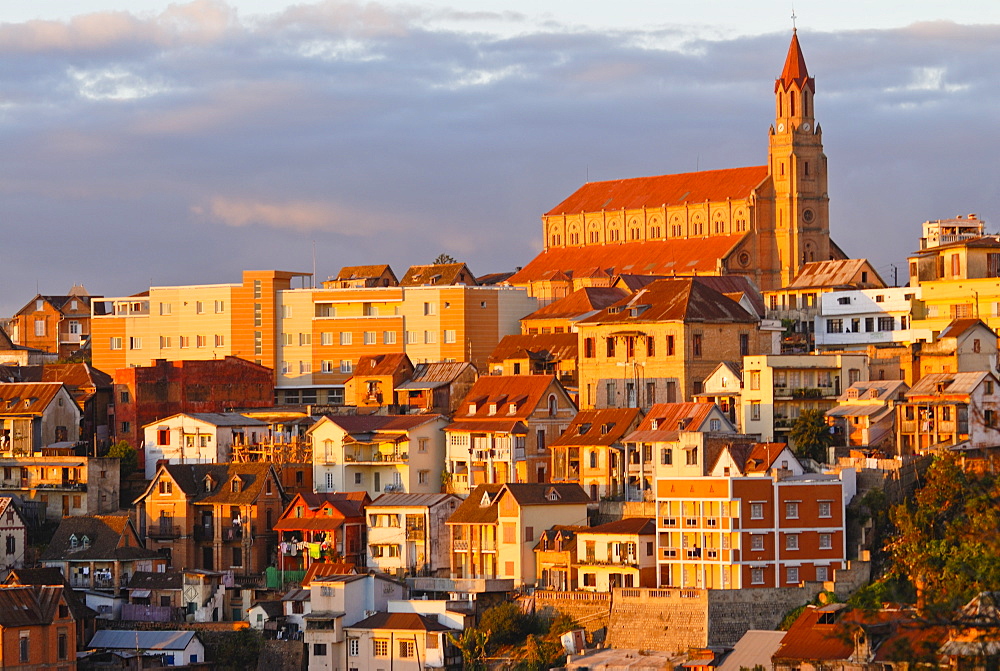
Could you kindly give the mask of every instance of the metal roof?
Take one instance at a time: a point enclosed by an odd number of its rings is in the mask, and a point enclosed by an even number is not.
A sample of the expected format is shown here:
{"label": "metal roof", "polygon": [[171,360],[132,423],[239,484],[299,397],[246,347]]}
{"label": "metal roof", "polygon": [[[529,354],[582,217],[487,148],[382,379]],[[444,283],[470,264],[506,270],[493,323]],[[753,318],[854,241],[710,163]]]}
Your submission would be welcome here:
{"label": "metal roof", "polygon": [[101,630],[96,632],[90,643],[90,647],[133,650],[137,649],[144,650],[185,650],[195,637],[195,631],[147,631],[125,630]]}

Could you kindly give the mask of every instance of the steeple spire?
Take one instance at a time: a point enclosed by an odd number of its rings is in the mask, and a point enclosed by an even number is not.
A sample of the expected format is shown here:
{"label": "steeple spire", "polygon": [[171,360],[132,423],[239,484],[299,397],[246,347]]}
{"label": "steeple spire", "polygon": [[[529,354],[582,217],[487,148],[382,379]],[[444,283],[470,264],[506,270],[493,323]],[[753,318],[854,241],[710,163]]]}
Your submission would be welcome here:
{"label": "steeple spire", "polygon": [[783,70],[775,85],[775,92],[782,90],[788,90],[793,83],[800,89],[808,87],[810,91],[814,92],[814,79],[809,76],[804,57],[797,36],[797,30],[793,28],[793,33]]}

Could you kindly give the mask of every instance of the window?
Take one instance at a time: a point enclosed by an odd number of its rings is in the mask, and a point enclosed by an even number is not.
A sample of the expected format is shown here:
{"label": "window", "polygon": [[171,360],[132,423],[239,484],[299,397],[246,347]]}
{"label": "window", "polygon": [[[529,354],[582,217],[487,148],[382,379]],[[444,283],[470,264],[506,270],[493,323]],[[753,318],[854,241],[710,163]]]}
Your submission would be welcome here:
{"label": "window", "polygon": [[829,580],[829,572],[827,566],[816,566],[816,580],[823,582]]}
{"label": "window", "polygon": [[532,542],[534,539],[533,527],[529,526],[525,528],[525,542]]}
{"label": "window", "polygon": [[614,338],[608,337],[606,340],[606,357],[610,358],[615,356],[615,343]]}
{"label": "window", "polygon": [[344,346],[347,345],[351,345],[353,340],[351,332],[340,332],[340,345]]}
{"label": "window", "polygon": [[214,339],[214,343],[216,347],[223,347],[225,343],[224,335],[215,335]]}
{"label": "window", "polygon": [[307,361],[299,361],[299,374],[311,374],[312,370],[311,362]]}
{"label": "window", "polygon": [[403,640],[399,642],[399,654],[400,658],[413,658],[415,655],[415,646],[413,641]]}
{"label": "window", "polygon": [[138,337],[129,337],[129,350],[138,350],[142,348],[142,339]]}
{"label": "window", "polygon": [[430,302],[423,302],[423,313],[425,316],[434,315],[436,314],[436,303]]}
{"label": "window", "polygon": [[321,371],[324,373],[329,373],[334,372],[334,368],[335,368],[333,360],[323,360],[321,363]]}
{"label": "window", "polygon": [[418,471],[418,484],[427,484],[429,471],[425,470]]}
{"label": "window", "polygon": [[661,465],[672,465],[672,449],[668,447],[669,448],[661,448]]}
{"label": "window", "polygon": [[702,346],[703,340],[702,334],[696,333],[693,334],[692,347],[692,353],[694,357],[701,357],[703,348]]}
{"label": "window", "polygon": [[327,644],[314,643],[312,652],[313,656],[321,657],[327,655]]}
{"label": "window", "polygon": [[748,356],[750,352],[750,335],[742,332],[739,336],[740,356]]}
{"label": "window", "polygon": [[750,419],[753,421],[760,421],[761,417],[760,409],[761,405],[759,401],[752,401],[750,404]]}
{"label": "window", "polygon": [[299,346],[307,346],[312,344],[312,333],[299,333]]}
{"label": "window", "polygon": [[58,633],[57,642],[57,655],[59,660],[66,660],[68,657],[68,636],[65,630],[60,629]]}
{"label": "window", "polygon": [[392,331],[383,331],[383,344],[396,344],[397,340],[397,336],[396,332]]}
{"label": "window", "polygon": [[799,506],[798,502],[785,502],[785,515],[786,519],[798,519],[799,515]]}
{"label": "window", "polygon": [[356,657],[360,655],[360,639],[356,638],[348,638],[348,655],[352,657]]}
{"label": "window", "polygon": [[30,633],[27,631],[20,631],[19,636],[19,661],[23,663],[29,662],[30,658]]}
{"label": "window", "polygon": [[755,520],[762,520],[764,517],[764,508],[763,503],[755,502],[750,504],[750,519]]}
{"label": "window", "polygon": [[798,567],[786,567],[786,582],[790,584],[795,584],[799,583],[799,571]]}
{"label": "window", "polygon": [[437,342],[436,337],[436,332],[428,330],[424,332],[424,344],[434,344]]}
{"label": "window", "polygon": [[201,301],[196,301],[195,306],[195,310],[196,314],[203,314],[204,312],[204,303]]}
{"label": "window", "polygon": [[690,466],[698,464],[698,450],[695,448],[690,448],[686,449],[685,448],[686,465]]}
{"label": "window", "polygon": [[214,309],[215,313],[225,313],[225,300],[214,300]]}
{"label": "window", "polygon": [[46,323],[44,318],[39,319],[35,319],[34,324],[35,336],[46,336]]}
{"label": "window", "polygon": [[826,319],[826,333],[843,333],[843,319]]}
{"label": "window", "polygon": [[364,345],[372,345],[376,344],[377,336],[377,332],[373,331],[364,331]]}
{"label": "window", "polygon": [[666,338],[666,356],[673,356],[675,353],[675,341],[673,335],[667,335]]}
{"label": "window", "polygon": [[617,393],[616,392],[616,381],[606,381],[606,402],[608,407],[615,407]]}
{"label": "window", "polygon": [[333,332],[321,332],[321,344],[324,346],[330,346],[334,344],[333,339]]}
{"label": "window", "polygon": [[353,369],[353,362],[350,360],[340,360],[340,373],[352,373]]}
{"label": "window", "polygon": [[8,534],[5,539],[6,547],[6,555],[15,555],[17,550],[16,545],[16,538],[13,534]]}
{"label": "window", "polygon": [[717,432],[721,430],[721,420],[717,419],[710,419],[710,431]]}
{"label": "window", "polygon": [[207,337],[203,335],[197,335],[196,338],[196,348],[203,348],[207,346]]}
{"label": "window", "polygon": [[894,318],[890,316],[886,317],[878,317],[878,331],[894,331]]}
{"label": "window", "polygon": [[832,517],[832,506],[830,501],[820,501],[818,505],[818,516],[822,518],[828,518]]}
{"label": "window", "polygon": [[262,304],[258,303],[254,303],[254,326],[258,327],[262,326],[263,322],[263,315]]}
{"label": "window", "polygon": [[819,549],[832,549],[832,535],[828,533],[820,533],[819,536]]}
{"label": "window", "polygon": [[584,358],[595,358],[595,338],[589,337],[584,339]]}
{"label": "window", "polygon": [[112,350],[121,350],[122,348],[123,339],[120,337],[111,337],[109,347]]}
{"label": "window", "polygon": [[751,568],[751,584],[764,584],[764,568]]}
{"label": "window", "polygon": [[126,434],[130,432],[130,422],[126,421],[122,421],[124,422],[121,422],[121,433],[126,433]]}
{"label": "window", "polygon": [[373,639],[373,655],[377,657],[389,657],[389,641],[385,639]]}
{"label": "window", "polygon": [[785,550],[799,550],[799,539],[798,534],[787,534],[785,537]]}
{"label": "window", "polygon": [[281,305],[281,315],[283,319],[287,319],[291,318],[293,313],[292,306],[288,305]]}
{"label": "window", "polygon": [[444,330],[444,342],[450,344],[457,342],[457,330]]}
{"label": "window", "polygon": [[764,550],[764,536],[761,534],[755,534],[751,536],[751,549],[755,551],[760,551]]}

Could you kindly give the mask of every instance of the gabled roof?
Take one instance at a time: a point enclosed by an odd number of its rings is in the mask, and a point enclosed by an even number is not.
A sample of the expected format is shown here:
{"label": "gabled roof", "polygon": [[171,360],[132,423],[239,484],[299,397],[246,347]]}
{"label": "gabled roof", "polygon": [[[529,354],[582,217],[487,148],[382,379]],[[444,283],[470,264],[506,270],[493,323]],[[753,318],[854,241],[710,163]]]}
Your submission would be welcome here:
{"label": "gabled roof", "polygon": [[307,589],[314,579],[323,578],[336,575],[358,575],[358,568],[353,564],[342,562],[332,563],[316,561],[310,564],[301,582],[303,588]]}
{"label": "gabled roof", "polygon": [[771,669],[771,657],[777,650],[786,632],[783,631],[755,630],[748,630],[735,645],[731,653],[725,657],[716,671],[739,671],[743,668],[751,669],[758,665]]}
{"label": "gabled roof", "polygon": [[[711,403],[682,402],[684,403],[662,403],[654,404],[636,431],[625,437],[626,442],[661,442],[675,440],[680,431],[697,431],[708,430],[704,425],[717,406]],[[725,426],[731,429],[731,425],[726,419]],[[720,411],[719,418],[725,420]]]}
{"label": "gabled roof", "polygon": [[741,470],[745,473],[766,473],[772,469],[776,460],[789,446],[784,443],[756,443],[747,456],[745,462],[741,466]]}
{"label": "gabled roof", "polygon": [[477,286],[475,277],[464,263],[451,263],[449,264],[412,265],[399,283],[400,286],[419,286],[426,285],[443,286],[459,284],[464,284],[470,286]]}
{"label": "gabled roof", "polygon": [[[550,390],[558,395],[562,388],[553,376],[541,375],[517,375],[513,376],[485,376],[478,379],[464,399],[454,417],[454,421],[445,430],[464,430],[459,423],[474,420],[480,423],[485,422],[495,422],[506,425],[513,421],[526,420],[540,405]],[[491,406],[496,406],[495,414],[490,415]],[[469,411],[474,404],[475,411]],[[514,406],[514,413],[509,410]]]}
{"label": "gabled roof", "polygon": [[5,584],[12,585],[35,586],[64,586],[63,595],[74,617],[78,622],[82,620],[97,617],[97,612],[86,605],[83,594],[71,589],[61,570],[55,567],[41,567],[37,568],[12,568],[6,577]]}
{"label": "gabled roof", "polygon": [[578,343],[578,337],[576,333],[560,333],[556,334],[514,334],[504,336],[494,349],[489,358],[489,363],[497,363],[511,359],[534,359],[542,361],[558,361],[573,360],[577,359]]}
{"label": "gabled roof", "polygon": [[51,624],[56,616],[56,609],[64,595],[64,588],[62,584],[39,586],[0,586],[0,627],[7,628]]}
{"label": "gabled roof", "polygon": [[380,433],[394,433],[403,434],[427,423],[439,419],[443,415],[435,414],[409,415],[326,415],[308,429],[307,433],[312,433],[325,422],[333,423],[349,434],[354,435]]}
{"label": "gabled roof", "polygon": [[680,205],[688,202],[697,203],[747,199],[768,176],[768,166],[749,167],[603,181],[586,183],[567,198],[547,212],[545,216],[634,209]]}
{"label": "gabled roof", "polygon": [[391,268],[388,264],[382,264],[380,265],[346,266],[341,268],[337,275],[334,279],[338,281],[345,281],[365,279],[377,279],[383,276],[387,271],[395,283],[396,278]]}
{"label": "gabled roof", "polygon": [[[845,287],[860,288],[885,288],[886,284],[866,259],[841,259],[805,263],[799,272],[786,289],[831,288],[841,288]],[[869,274],[868,282],[864,283],[854,279],[864,268]]]}
{"label": "gabled roof", "polygon": [[924,375],[914,384],[906,394],[907,400],[914,397],[943,395],[954,396],[967,396],[973,392],[985,378],[996,380],[991,373],[984,371],[977,372],[945,373],[933,373]]}
{"label": "gabled roof", "polygon": [[954,320],[947,325],[945,329],[940,332],[938,339],[949,338],[958,338],[968,331],[977,326],[981,326],[996,335],[985,322],[979,319],[958,319]]}
{"label": "gabled roof", "polygon": [[712,274],[719,272],[719,259],[726,258],[747,234],[726,236],[629,242],[611,245],[594,245],[549,248],[540,254],[508,280],[509,284],[515,285],[538,281],[590,277],[598,271],[609,280],[614,276],[625,274],[675,276],[679,275]]}
{"label": "gabled roof", "polygon": [[449,384],[455,380],[468,368],[474,368],[470,362],[450,362],[448,363],[425,363],[417,364],[409,380],[397,386],[396,390],[411,389],[432,389]]}
{"label": "gabled roof", "polygon": [[140,571],[136,571],[128,582],[128,589],[133,590],[139,589],[152,590],[180,590],[183,586],[183,580],[184,576],[183,572],[175,571],[158,572]]}
{"label": "gabled roof", "polygon": [[515,274],[515,271],[507,271],[503,272],[491,273],[483,275],[476,278],[477,282],[480,286],[487,286],[499,284],[505,281]]}
{"label": "gabled roof", "polygon": [[[163,464],[140,499],[150,494],[153,490],[159,478],[169,477],[177,484],[192,503],[205,503],[235,505],[253,504],[263,491],[267,478],[275,472],[269,463],[233,463],[229,464]],[[282,490],[279,478],[275,475],[273,483],[274,497],[280,497]],[[239,492],[233,492],[231,483],[237,476],[240,481]],[[206,491],[205,482],[210,475],[213,485],[211,491]]]}
{"label": "gabled roof", "polygon": [[442,493],[432,494],[408,493],[384,493],[379,496],[367,506],[367,509],[385,507],[432,507],[450,500],[460,503],[461,499],[455,495]]}
{"label": "gabled roof", "polygon": [[425,631],[449,631],[452,629],[441,624],[434,618],[414,613],[394,613],[380,612],[373,615],[345,628],[347,629],[396,630]]}
{"label": "gabled roof", "polygon": [[[906,392],[908,388],[904,380],[871,380],[867,381],[858,381],[853,383],[836,399],[840,402],[857,401],[869,399],[882,404],[890,400],[895,400],[900,391]],[[871,393],[874,389],[878,391],[877,396],[873,399]],[[851,394],[857,392],[855,396]]]}
{"label": "gabled roof", "polygon": [[[73,287],[69,295],[46,295],[38,294],[22,307],[16,314],[28,314],[35,311],[34,306],[37,300],[41,299],[48,303],[59,312],[63,312],[64,309],[71,300],[77,299],[82,306],[89,309],[91,302],[91,297],[82,286],[78,285]],[[72,293],[79,287],[80,293]]]}
{"label": "gabled roof", "polygon": [[55,382],[41,382],[37,383],[0,383],[0,415],[41,416],[49,405],[64,387],[63,383]]}
{"label": "gabled roof", "polygon": [[750,313],[738,303],[706,285],[692,279],[658,280],[592,317],[581,320],[579,324],[622,324],[672,321],[685,322],[755,323],[759,321],[758,316]]}
{"label": "gabled roof", "polygon": [[522,318],[520,321],[560,319],[576,319],[586,317],[611,305],[623,299],[630,293],[626,290],[614,287],[583,287],[562,298],[555,301]]}
{"label": "gabled roof", "polygon": [[504,491],[500,492],[501,497],[508,494],[521,506],[538,505],[585,504],[592,502],[590,497],[578,483],[506,483],[503,487]]}
{"label": "gabled roof", "polygon": [[[82,516],[64,517],[57,528],[49,544],[40,557],[42,561],[127,560],[161,557],[155,551],[147,550],[139,545],[139,539],[127,515]],[[85,536],[88,543],[82,542]],[[72,544],[75,536],[76,545]]]}
{"label": "gabled roof", "polygon": [[556,551],[553,547],[547,550],[543,549],[546,544],[554,544],[559,537],[563,539],[562,548],[558,551],[575,553],[577,533],[584,531],[588,531],[589,527],[582,525],[556,525],[539,533],[539,539],[533,549],[536,551]]}
{"label": "gabled roof", "polygon": [[20,382],[61,382],[68,387],[85,388],[93,387],[99,389],[113,387],[113,381],[110,375],[93,367],[87,363],[67,363],[63,364],[44,364],[23,366],[18,369]]}
{"label": "gabled roof", "polygon": [[[342,493],[321,493],[303,492],[296,495],[274,525],[274,530],[318,530],[338,528],[346,521],[363,521],[365,507],[371,501],[367,497],[367,492],[359,492],[364,498],[349,497]],[[308,515],[295,517],[296,509],[301,505],[308,511]],[[324,509],[328,509],[335,514],[320,514]]]}
{"label": "gabled roof", "polygon": [[477,486],[447,520],[445,524],[484,524],[495,523],[498,518],[497,500],[500,492],[504,485],[500,484],[482,484]]}
{"label": "gabled roof", "polygon": [[358,378],[368,376],[389,376],[412,369],[412,365],[407,354],[403,353],[381,353],[383,354],[363,355],[358,359],[357,365],[354,369],[353,377]]}
{"label": "gabled roof", "polygon": [[641,411],[637,408],[609,408],[603,409],[582,410],[577,413],[570,425],[558,438],[550,443],[550,447],[569,446],[610,446],[621,442],[624,437],[641,418]]}
{"label": "gabled roof", "polygon": [[656,533],[656,524],[654,518],[642,517],[635,518],[627,518],[592,527],[587,529],[581,529],[578,533],[585,534],[622,535],[651,535]]}
{"label": "gabled roof", "polygon": [[784,636],[778,649],[773,656],[773,660],[813,660],[820,661],[845,660],[854,652],[854,647],[850,639],[842,635],[843,631],[838,625],[841,615],[837,612],[844,608],[844,604],[834,604],[820,608],[809,604],[793,623]]}
{"label": "gabled roof", "polygon": [[267,423],[257,418],[248,416],[238,413],[202,413],[188,412],[186,413],[178,413],[145,425],[146,426],[156,425],[165,423],[177,417],[188,417],[207,424],[218,427],[259,427],[267,426]]}

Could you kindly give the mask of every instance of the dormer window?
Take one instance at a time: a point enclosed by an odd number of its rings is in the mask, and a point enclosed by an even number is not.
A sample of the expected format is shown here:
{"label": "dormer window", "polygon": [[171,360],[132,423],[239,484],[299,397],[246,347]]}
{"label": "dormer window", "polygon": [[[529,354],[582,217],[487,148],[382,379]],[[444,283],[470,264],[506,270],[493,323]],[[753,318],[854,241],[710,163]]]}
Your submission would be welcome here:
{"label": "dormer window", "polygon": [[578,426],[578,435],[585,435],[590,429],[592,425],[589,423],[583,423]]}
{"label": "dormer window", "polygon": [[546,493],[546,499],[550,501],[557,501],[561,498],[558,492],[555,488],[550,488]]}
{"label": "dormer window", "polygon": [[234,478],[231,482],[231,490],[233,493],[237,493],[241,491],[241,484],[238,478]]}
{"label": "dormer window", "polygon": [[490,507],[491,503],[489,492],[484,492],[480,502],[480,507]]}
{"label": "dormer window", "polygon": [[601,431],[602,435],[606,435],[611,432],[612,427],[613,429],[613,424],[611,423],[604,423],[601,428]]}
{"label": "dormer window", "polygon": [[477,411],[477,405],[474,403],[470,403],[468,407],[468,413],[471,414],[475,414]]}
{"label": "dormer window", "polygon": [[880,390],[876,388],[874,388],[869,391],[869,398],[874,399],[875,399],[879,398],[880,394]]}
{"label": "dormer window", "polygon": [[74,549],[78,548],[79,544],[79,540],[75,534],[74,534],[69,537],[70,548]]}
{"label": "dormer window", "polygon": [[210,474],[205,476],[204,481],[204,488],[205,492],[212,492],[214,487],[214,483],[213,479]]}
{"label": "dormer window", "polygon": [[515,414],[517,411],[517,404],[515,403],[510,403],[509,405],[508,414]]}
{"label": "dormer window", "polygon": [[81,540],[82,546],[85,549],[89,547],[90,545],[90,540],[88,536],[84,535]]}
{"label": "dormer window", "polygon": [[492,403],[489,407],[489,414],[491,415],[495,415],[497,411],[497,405],[496,403]]}
{"label": "dormer window", "polygon": [[852,388],[848,390],[848,398],[852,399],[856,399],[859,397],[859,393],[858,389],[854,388]]}
{"label": "dormer window", "polygon": [[651,421],[651,429],[653,430],[657,430],[659,425],[659,420],[655,418],[654,417]]}

